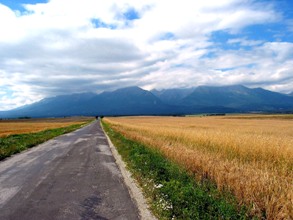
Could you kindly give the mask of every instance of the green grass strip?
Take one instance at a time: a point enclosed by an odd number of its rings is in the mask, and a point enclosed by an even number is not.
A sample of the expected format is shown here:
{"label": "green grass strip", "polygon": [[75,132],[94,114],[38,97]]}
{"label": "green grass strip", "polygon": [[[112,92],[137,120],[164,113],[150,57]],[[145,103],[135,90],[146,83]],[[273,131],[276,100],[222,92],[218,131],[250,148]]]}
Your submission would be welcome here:
{"label": "green grass strip", "polygon": [[245,207],[238,208],[235,198],[227,192],[224,193],[217,190],[216,186],[209,180],[197,182],[194,176],[190,175],[182,168],[165,158],[160,152],[150,148],[132,140],[126,138],[112,129],[110,125],[102,121],[103,127],[135,178],[141,186],[146,196],[150,201],[152,212],[160,219],[238,219],[252,219],[247,215],[248,211]]}
{"label": "green grass strip", "polygon": [[53,129],[50,129],[35,133],[21,134],[16,134],[12,135],[2,138],[0,138],[0,161],[12,155],[20,152],[27,149],[42,143],[57,136],[58,136],[71,132],[80,128],[90,123],[91,122],[86,122],[84,123],[72,125],[65,127]]}

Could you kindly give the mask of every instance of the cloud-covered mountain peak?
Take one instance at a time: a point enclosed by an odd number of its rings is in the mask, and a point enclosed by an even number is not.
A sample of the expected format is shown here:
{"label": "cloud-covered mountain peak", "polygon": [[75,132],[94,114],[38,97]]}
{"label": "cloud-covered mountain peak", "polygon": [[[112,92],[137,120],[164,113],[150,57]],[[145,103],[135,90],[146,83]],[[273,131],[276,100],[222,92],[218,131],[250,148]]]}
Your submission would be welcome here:
{"label": "cloud-covered mountain peak", "polygon": [[254,111],[275,112],[293,112],[293,97],[291,96],[270,91],[259,88],[255,89],[251,89],[240,85],[234,86],[223,86],[219,87],[207,86],[185,89],[168,89],[160,91],[156,90],[149,91],[136,87],[130,87],[118,89],[114,91],[101,93],[101,94],[88,93],[72,94],[46,98],[38,102],[13,110],[4,112],[0,112],[0,118],[11,117],[57,117],[81,115],[175,115],[205,113],[213,113],[246,112]]}

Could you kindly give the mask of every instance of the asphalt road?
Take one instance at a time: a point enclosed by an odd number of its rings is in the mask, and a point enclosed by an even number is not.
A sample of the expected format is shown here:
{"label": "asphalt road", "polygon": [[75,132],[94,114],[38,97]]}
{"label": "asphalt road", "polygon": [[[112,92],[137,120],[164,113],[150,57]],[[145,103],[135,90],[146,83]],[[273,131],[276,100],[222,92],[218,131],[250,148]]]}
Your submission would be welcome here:
{"label": "asphalt road", "polygon": [[132,200],[111,152],[106,138],[100,126],[99,122],[95,122],[77,131],[56,138],[38,146],[0,162],[0,219],[24,220],[59,219],[125,219],[130,220],[135,219],[139,219],[138,209]]}

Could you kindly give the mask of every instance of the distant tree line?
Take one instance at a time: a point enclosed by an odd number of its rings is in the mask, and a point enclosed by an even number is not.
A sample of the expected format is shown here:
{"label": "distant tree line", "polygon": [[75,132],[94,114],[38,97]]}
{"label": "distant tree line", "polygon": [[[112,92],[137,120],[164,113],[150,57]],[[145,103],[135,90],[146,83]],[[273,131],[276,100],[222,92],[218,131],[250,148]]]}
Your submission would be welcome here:
{"label": "distant tree line", "polygon": [[224,113],[213,113],[211,114],[207,114],[203,116],[223,116],[227,115]]}

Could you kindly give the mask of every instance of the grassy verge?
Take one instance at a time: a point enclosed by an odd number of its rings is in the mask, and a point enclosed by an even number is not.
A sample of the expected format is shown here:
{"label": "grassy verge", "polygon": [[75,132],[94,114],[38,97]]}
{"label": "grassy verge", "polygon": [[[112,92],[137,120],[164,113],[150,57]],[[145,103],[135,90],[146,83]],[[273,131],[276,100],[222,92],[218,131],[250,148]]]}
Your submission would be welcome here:
{"label": "grassy verge", "polygon": [[72,125],[70,126],[59,128],[46,130],[39,132],[36,133],[20,134],[11,135],[3,138],[0,138],[0,160],[3,160],[5,158],[37,145],[42,143],[57,136],[71,132],[80,128],[84,126],[90,122],[84,122],[86,123]]}
{"label": "grassy verge", "polygon": [[207,180],[197,182],[195,177],[190,175],[183,169],[165,158],[161,153],[139,143],[128,139],[113,130],[109,124],[102,122],[104,128],[110,138],[125,162],[141,186],[146,196],[150,201],[152,211],[160,219],[248,219],[247,211],[244,207],[239,208],[235,199],[232,195],[226,192],[219,192],[216,187],[211,181]]}

